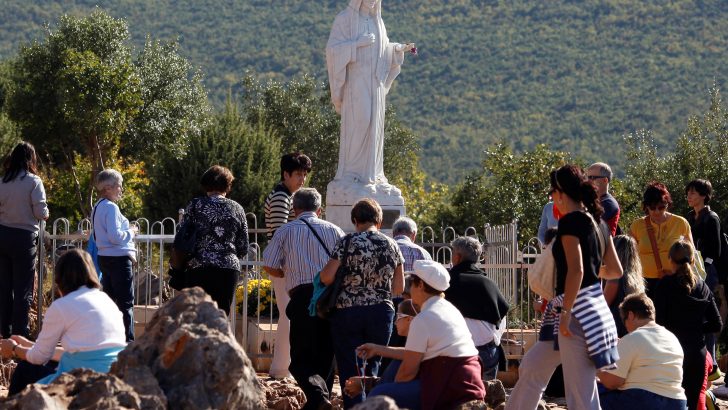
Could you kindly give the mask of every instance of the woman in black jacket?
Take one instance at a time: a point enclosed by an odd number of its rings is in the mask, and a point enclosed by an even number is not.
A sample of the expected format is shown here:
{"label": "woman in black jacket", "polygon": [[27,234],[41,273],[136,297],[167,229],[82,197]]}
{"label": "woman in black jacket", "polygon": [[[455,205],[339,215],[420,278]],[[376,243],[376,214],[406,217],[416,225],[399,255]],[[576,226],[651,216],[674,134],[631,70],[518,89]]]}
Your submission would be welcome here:
{"label": "woman in black jacket", "polygon": [[[685,189],[688,205],[692,208],[686,218],[690,225],[696,248],[700,251],[705,265],[706,274],[705,282],[709,289],[714,292],[719,282],[718,272],[715,265],[721,259],[721,233],[720,220],[717,214],[711,210],[709,205],[712,195],[712,184],[707,180],[697,179],[689,182]],[[706,347],[712,358],[712,368],[709,379],[714,380],[721,376],[717,363],[715,347],[717,334],[706,334]]]}
{"label": "woman in black jacket", "polygon": [[669,256],[672,266],[672,273],[665,276],[658,282],[654,294],[657,323],[671,331],[679,340],[684,352],[683,371],[683,387],[687,396],[688,408],[692,410],[705,408],[706,353],[705,334],[718,332],[722,325],[720,315],[712,294],[705,283],[693,272],[694,256],[694,248],[690,242],[681,240],[671,246]]}

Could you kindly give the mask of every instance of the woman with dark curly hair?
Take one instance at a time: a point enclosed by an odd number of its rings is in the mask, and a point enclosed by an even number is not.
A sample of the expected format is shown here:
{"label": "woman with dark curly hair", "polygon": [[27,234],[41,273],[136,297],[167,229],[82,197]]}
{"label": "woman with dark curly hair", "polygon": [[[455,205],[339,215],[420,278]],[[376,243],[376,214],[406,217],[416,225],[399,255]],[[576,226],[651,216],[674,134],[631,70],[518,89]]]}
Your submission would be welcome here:
{"label": "woman with dark curly hair", "polygon": [[187,206],[182,225],[195,224],[196,243],[189,262],[184,287],[198,286],[205,290],[224,312],[228,315],[241,268],[240,259],[248,255],[248,228],[244,209],[239,203],[226,197],[231,189],[234,178],[230,169],[216,165],[209,168],[201,177],[201,184],[207,196],[193,199]]}
{"label": "woman with dark curly hair", "polygon": [[643,272],[646,282],[646,294],[652,298],[657,281],[670,271],[670,265],[668,255],[670,247],[676,242],[682,239],[692,242],[691,230],[688,222],[685,218],[668,212],[672,204],[671,196],[664,184],[655,181],[648,184],[643,195],[642,208],[646,216],[633,222],[630,229],[630,234],[637,241]]}
{"label": "woman with dark curly hair", "polygon": [[600,279],[617,279],[621,277],[622,271],[608,228],[600,219],[602,210],[596,189],[580,168],[574,165],[565,165],[551,173],[550,178],[554,203],[561,215],[552,250],[556,268],[556,297],[547,305],[538,341],[525,355],[519,369],[519,379],[507,404],[507,409],[535,409],[556,367],[562,363],[567,404],[570,409],[600,409],[596,381],[596,370],[613,369],[618,358],[616,325],[602,293]]}

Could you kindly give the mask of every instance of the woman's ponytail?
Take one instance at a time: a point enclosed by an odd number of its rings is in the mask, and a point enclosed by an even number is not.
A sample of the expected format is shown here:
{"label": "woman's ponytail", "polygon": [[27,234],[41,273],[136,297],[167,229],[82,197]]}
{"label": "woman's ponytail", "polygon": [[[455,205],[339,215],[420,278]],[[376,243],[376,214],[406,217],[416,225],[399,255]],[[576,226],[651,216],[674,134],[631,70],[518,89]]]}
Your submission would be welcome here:
{"label": "woman's ponytail", "polygon": [[680,240],[672,245],[669,251],[669,258],[677,267],[674,274],[680,285],[686,289],[687,293],[690,293],[695,287],[697,283],[697,278],[693,269],[694,259],[694,249],[691,243],[684,240]]}
{"label": "woman's ponytail", "polygon": [[604,211],[597,193],[596,188],[592,182],[585,178],[582,182],[580,187],[581,195],[581,201],[586,207],[589,213],[593,216],[596,221],[600,221],[602,215]]}

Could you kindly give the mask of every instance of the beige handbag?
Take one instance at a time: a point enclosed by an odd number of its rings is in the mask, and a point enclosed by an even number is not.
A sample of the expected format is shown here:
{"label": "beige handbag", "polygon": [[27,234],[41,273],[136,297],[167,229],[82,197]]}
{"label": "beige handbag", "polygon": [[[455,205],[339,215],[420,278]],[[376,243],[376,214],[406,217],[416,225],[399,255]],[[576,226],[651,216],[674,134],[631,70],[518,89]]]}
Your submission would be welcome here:
{"label": "beige handbag", "polygon": [[528,269],[527,273],[529,286],[532,291],[547,300],[551,300],[555,297],[556,271],[555,260],[552,251],[552,246],[554,242],[553,240],[542,252]]}

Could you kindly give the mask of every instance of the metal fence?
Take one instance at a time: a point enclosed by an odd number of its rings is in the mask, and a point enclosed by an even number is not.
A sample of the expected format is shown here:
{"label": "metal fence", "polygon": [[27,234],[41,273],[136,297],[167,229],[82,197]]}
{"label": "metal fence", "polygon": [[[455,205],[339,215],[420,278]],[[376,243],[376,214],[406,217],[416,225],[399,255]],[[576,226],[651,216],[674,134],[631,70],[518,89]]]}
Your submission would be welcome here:
{"label": "metal fence", "polygon": [[[509,323],[520,326],[532,320],[531,295],[526,286],[525,271],[531,258],[538,254],[541,248],[537,240],[533,239],[523,250],[519,251],[517,240],[517,222],[494,226],[485,225],[479,229],[470,227],[460,234],[452,227],[439,228],[425,227],[421,229],[418,243],[430,252],[434,258],[447,266],[451,266],[452,256],[451,241],[459,236],[475,236],[486,244],[484,255],[479,265],[497,285],[512,306]],[[146,307],[158,307],[175,293],[167,285],[168,256],[177,228],[177,222],[173,217],[152,223],[143,217],[132,222],[138,225],[140,234],[134,237],[137,248],[137,262],[134,267],[135,303],[144,308],[137,312],[136,320],[146,323],[154,310]],[[248,320],[259,333],[255,339],[272,341],[275,319],[270,315],[262,315],[260,311],[248,313],[248,281],[258,280],[257,286],[261,286],[261,279],[268,279],[268,275],[262,272],[262,240],[265,236],[265,229],[259,228],[256,216],[251,213],[246,215],[248,220],[250,249],[248,257],[242,260],[242,272],[240,284],[243,288],[241,301],[231,306],[230,325],[237,338],[244,347],[248,340]],[[50,232],[43,224],[39,238],[39,263],[38,275],[39,279],[38,316],[40,322],[44,308],[52,302],[54,294],[47,284],[53,282],[53,268],[62,251],[73,248],[86,248],[91,227],[90,220],[84,219],[73,228],[67,219],[59,218],[50,225]],[[253,349],[248,353],[251,359],[271,357],[271,352],[264,349]],[[261,302],[261,293],[259,288],[254,293],[258,299],[257,307]],[[238,313],[242,316],[241,325],[236,326]]]}

